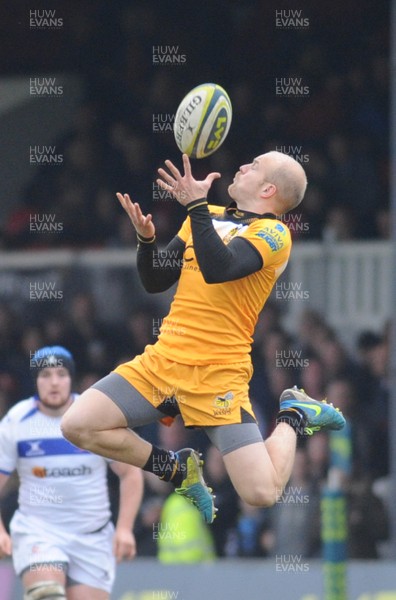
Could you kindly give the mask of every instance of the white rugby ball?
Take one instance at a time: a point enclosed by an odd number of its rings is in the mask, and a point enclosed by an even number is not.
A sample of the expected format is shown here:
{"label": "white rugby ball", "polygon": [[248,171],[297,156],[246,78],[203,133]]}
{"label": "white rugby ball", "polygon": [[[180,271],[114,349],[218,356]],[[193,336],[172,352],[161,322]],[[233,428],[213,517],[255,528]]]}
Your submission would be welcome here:
{"label": "white rugby ball", "polygon": [[224,141],[229,131],[232,118],[232,106],[227,92],[219,85],[212,83],[205,83],[194,88],[184,97],[177,110],[174,122],[174,135],[178,148],[190,157],[199,159],[209,156],[219,148]]}

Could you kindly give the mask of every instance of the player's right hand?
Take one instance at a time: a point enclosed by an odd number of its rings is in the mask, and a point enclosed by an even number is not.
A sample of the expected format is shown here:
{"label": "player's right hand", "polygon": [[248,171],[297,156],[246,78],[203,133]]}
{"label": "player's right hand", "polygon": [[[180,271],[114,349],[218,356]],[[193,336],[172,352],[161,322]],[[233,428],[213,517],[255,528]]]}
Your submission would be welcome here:
{"label": "player's right hand", "polygon": [[1,532],[0,535],[0,559],[11,555],[12,551],[12,544],[11,539],[7,532]]}
{"label": "player's right hand", "polygon": [[143,215],[138,203],[133,203],[128,194],[117,193],[117,197],[130,219],[136,231],[141,237],[148,238],[152,238],[155,234],[155,228],[153,223],[151,214]]}
{"label": "player's right hand", "polygon": [[164,190],[171,193],[174,198],[184,207],[195,200],[206,198],[214,180],[221,177],[220,172],[212,172],[203,180],[196,180],[192,175],[190,160],[186,153],[182,155],[184,171],[184,175],[181,174],[179,170],[169,159],[164,162],[170,173],[159,167],[158,171],[160,178],[156,180],[158,185]]}

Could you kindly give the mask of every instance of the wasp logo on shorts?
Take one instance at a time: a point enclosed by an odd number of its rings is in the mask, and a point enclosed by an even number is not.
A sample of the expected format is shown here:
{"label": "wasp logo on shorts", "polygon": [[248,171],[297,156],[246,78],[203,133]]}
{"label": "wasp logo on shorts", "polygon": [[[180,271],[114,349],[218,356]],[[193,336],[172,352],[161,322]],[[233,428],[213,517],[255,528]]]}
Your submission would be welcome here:
{"label": "wasp logo on shorts", "polygon": [[218,395],[214,400],[214,408],[213,413],[215,416],[226,415],[231,415],[231,410],[230,406],[234,396],[233,392],[229,391],[223,395]]}
{"label": "wasp logo on shorts", "polygon": [[223,396],[217,395],[214,401],[214,404],[216,407],[229,408],[230,405],[232,400],[233,400],[234,396],[233,392],[229,391]]}

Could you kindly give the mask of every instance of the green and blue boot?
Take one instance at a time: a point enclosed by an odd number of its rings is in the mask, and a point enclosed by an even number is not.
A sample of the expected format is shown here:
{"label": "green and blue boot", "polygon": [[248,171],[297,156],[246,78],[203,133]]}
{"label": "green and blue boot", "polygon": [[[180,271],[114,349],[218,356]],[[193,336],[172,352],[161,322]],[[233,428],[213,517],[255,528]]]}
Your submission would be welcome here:
{"label": "green and blue boot", "polygon": [[217,509],[214,505],[214,500],[215,496],[212,494],[213,490],[207,486],[203,477],[202,465],[204,464],[199,453],[193,449],[189,448],[185,448],[174,453],[179,464],[179,470],[183,473],[184,477],[181,486],[175,489],[176,493],[183,496],[197,507],[203,518],[206,523],[212,523],[216,515]]}
{"label": "green and blue boot", "polygon": [[318,401],[308,396],[305,391],[294,386],[294,387],[283,391],[280,397],[280,410],[277,421],[282,421],[282,412],[290,414],[290,411],[302,412],[305,417],[303,424],[304,433],[311,436],[315,431],[326,430],[340,430],[345,426],[346,422],[342,412],[331,404],[327,403],[326,400]]}

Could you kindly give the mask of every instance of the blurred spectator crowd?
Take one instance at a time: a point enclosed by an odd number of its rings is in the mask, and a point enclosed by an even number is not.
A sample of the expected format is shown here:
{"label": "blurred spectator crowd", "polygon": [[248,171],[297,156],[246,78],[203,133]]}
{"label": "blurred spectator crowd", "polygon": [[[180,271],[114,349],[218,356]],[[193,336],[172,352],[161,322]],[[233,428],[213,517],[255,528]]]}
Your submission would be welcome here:
{"label": "blurred spectator crowd", "polygon": [[[224,147],[208,159],[194,162],[193,169],[197,177],[218,169],[223,178],[212,187],[211,202],[226,204],[226,189],[239,165],[272,148],[291,154],[307,169],[309,185],[302,211],[304,221],[310,225],[306,239],[387,238],[389,234],[388,201],[389,170],[388,143],[389,70],[388,65],[388,7],[386,2],[377,2],[374,10],[368,0],[318,3],[307,1],[297,10],[280,9],[277,2],[222,0],[203,6],[181,7],[180,1],[155,4],[125,0],[115,3],[100,1],[78,4],[78,20],[75,2],[60,3],[57,10],[66,23],[60,31],[30,32],[23,38],[21,28],[6,33],[5,43],[18,40],[4,65],[5,72],[27,76],[62,72],[81,76],[84,97],[66,136],[53,142],[64,160],[60,167],[40,165],[2,227],[3,248],[62,246],[124,247],[134,244],[134,237],[116,199],[115,191],[128,191],[144,210],[153,213],[161,242],[176,232],[183,210],[155,186],[156,171],[167,157],[181,163],[171,127],[178,103],[191,88],[208,80],[222,84],[229,93],[233,106],[233,124]],[[32,235],[29,229],[30,214],[50,213],[64,226],[62,235]],[[39,51],[48,40],[52,53]]]}

